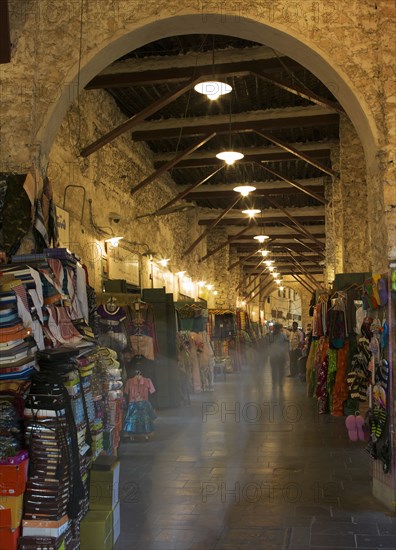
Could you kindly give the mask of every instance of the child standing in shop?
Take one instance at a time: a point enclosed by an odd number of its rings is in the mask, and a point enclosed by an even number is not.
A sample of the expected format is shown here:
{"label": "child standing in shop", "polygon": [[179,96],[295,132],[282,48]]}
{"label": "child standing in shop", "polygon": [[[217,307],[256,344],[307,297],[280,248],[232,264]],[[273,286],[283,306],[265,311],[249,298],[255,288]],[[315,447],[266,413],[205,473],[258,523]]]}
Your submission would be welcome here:
{"label": "child standing in shop", "polygon": [[132,442],[135,435],[144,434],[147,441],[154,430],[154,422],[156,415],[152,406],[147,397],[156,391],[150,378],[146,378],[142,376],[141,371],[136,370],[133,376],[127,380],[124,390],[128,405],[126,416],[124,421],[123,430],[129,437]]}

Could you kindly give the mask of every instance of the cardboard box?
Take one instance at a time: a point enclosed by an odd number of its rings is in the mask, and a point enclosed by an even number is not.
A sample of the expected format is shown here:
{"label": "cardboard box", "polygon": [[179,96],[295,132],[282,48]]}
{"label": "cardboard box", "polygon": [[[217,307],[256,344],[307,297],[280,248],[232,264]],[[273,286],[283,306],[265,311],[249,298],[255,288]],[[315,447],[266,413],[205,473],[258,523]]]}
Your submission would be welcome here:
{"label": "cardboard box", "polygon": [[[38,536],[36,537],[20,537],[18,541],[18,550],[65,550],[65,545],[64,541],[60,542],[57,538],[51,537],[46,537]],[[78,548],[77,544],[75,547]]]}
{"label": "cardboard box", "polygon": [[18,464],[6,465],[0,465],[0,495],[13,496],[19,496],[25,491],[27,479],[29,459],[27,458]]}
{"label": "cardboard box", "polygon": [[120,502],[118,502],[113,510],[113,545],[115,545],[119,537],[121,528],[120,519]]}
{"label": "cardboard box", "polygon": [[100,470],[92,469],[90,475],[90,510],[106,510],[111,512],[116,505],[119,499],[119,486],[120,462],[116,461],[110,469],[106,470]]}
{"label": "cardboard box", "polygon": [[18,540],[20,532],[20,528],[14,529],[4,528],[0,528],[0,544],[1,550],[17,550],[18,546]]}
{"label": "cardboard box", "polygon": [[17,496],[0,496],[0,526],[7,527],[13,529],[18,528],[20,524],[22,519],[23,503],[23,494]]}
{"label": "cardboard box", "polygon": [[113,547],[113,511],[108,511],[90,510],[81,522],[80,525],[80,550],[111,550]]}
{"label": "cardboard box", "polygon": [[61,520],[57,521],[26,520],[23,520],[22,524],[23,536],[40,537],[49,537],[58,538],[62,536],[67,530],[69,525],[69,521],[68,516],[64,516]]}

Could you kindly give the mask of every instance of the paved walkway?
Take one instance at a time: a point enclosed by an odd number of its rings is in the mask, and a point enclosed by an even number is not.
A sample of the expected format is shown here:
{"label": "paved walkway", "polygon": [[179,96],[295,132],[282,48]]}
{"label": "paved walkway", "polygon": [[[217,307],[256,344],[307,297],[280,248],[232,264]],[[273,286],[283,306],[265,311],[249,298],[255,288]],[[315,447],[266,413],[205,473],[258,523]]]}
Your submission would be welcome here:
{"label": "paved walkway", "polygon": [[261,383],[253,368],[245,368],[244,372],[227,375],[227,380],[217,379],[214,392],[194,396],[192,407],[158,411],[155,436],[148,442],[142,441],[122,444],[120,449],[121,471],[120,497],[121,503],[121,534],[115,550],[163,550],[305,549],[396,548],[396,518],[372,497],[368,455],[363,450],[365,444],[349,442],[343,419],[319,416],[315,413],[315,401],[305,398],[305,386],[297,379],[285,378],[282,387],[273,390],[270,371],[266,369]]}

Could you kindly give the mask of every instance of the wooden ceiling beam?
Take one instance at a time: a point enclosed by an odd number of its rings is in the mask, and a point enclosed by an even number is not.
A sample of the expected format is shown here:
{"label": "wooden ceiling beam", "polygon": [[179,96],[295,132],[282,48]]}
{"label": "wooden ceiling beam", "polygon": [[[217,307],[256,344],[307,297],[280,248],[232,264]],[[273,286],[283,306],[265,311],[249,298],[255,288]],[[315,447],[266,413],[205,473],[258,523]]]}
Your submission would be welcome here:
{"label": "wooden ceiling beam", "polygon": [[[188,200],[223,199],[232,198],[230,197],[236,193],[232,189],[224,190],[216,190],[217,185],[206,185],[202,190],[189,192],[185,196]],[[277,196],[301,194],[301,191],[293,187],[283,188],[274,187],[273,189],[257,190],[249,194],[249,197],[256,198],[268,196]],[[323,185],[318,185],[309,187],[313,192],[318,193],[323,192],[324,188]],[[251,185],[257,185],[252,180]],[[233,187],[237,185],[236,183]]]}
{"label": "wooden ceiling beam", "polygon": [[[172,58],[167,59],[168,68],[159,68],[151,70],[143,70],[141,65],[138,73],[132,71],[103,74],[96,76],[87,84],[86,89],[120,88],[136,86],[140,86],[157,85],[163,83],[176,82],[190,79],[193,77],[200,77],[212,79],[217,76],[246,76],[255,71],[260,71],[272,73],[277,72],[284,72],[282,66],[277,58],[273,58],[258,60],[251,60],[232,62],[216,63],[214,72],[213,62],[205,65],[196,65],[196,56],[191,56],[191,66],[183,67],[172,67]],[[286,57],[282,57],[282,61],[290,69],[302,68],[302,66],[292,59]]]}
{"label": "wooden ceiling beam", "polygon": [[199,79],[190,79],[189,81],[180,86],[176,89],[170,91],[148,106],[141,111],[124,122],[111,130],[91,144],[82,149],[79,154],[83,157],[87,157],[107,144],[126,132],[131,130],[140,123],[166,106],[180,97],[201,80]]}
{"label": "wooden ceiling beam", "polygon": [[[325,126],[338,124],[339,116],[328,109],[323,109],[316,106],[282,109],[273,109],[266,111],[256,111],[232,114],[232,131],[236,133],[294,128]],[[209,128],[219,134],[229,134],[229,119],[224,115],[213,115],[213,116],[178,118],[150,121],[140,124],[133,132],[132,137],[134,141],[148,141],[168,139],[180,139],[180,134],[183,138],[207,133]]]}
{"label": "wooden ceiling beam", "polygon": [[10,28],[9,17],[8,0],[1,0],[0,3],[0,64],[10,63],[11,59],[11,47]]}
{"label": "wooden ceiling beam", "polygon": [[139,190],[145,187],[156,179],[179,163],[181,160],[190,154],[203,145],[208,141],[213,138],[215,134],[213,133],[208,135],[203,139],[186,149],[182,152],[177,155],[171,160],[163,165],[159,168],[153,173],[147,177],[129,191],[132,196]]}
{"label": "wooden ceiling beam", "polygon": [[294,155],[298,158],[302,160],[315,167],[326,174],[333,177],[337,177],[338,173],[327,167],[300,149],[298,149],[291,145],[276,137],[264,132],[260,131],[254,132],[268,141],[278,146]]}
{"label": "wooden ceiling beam", "polygon": [[[293,154],[286,152],[278,152],[254,154],[254,150],[249,154],[245,155],[245,157],[237,162],[240,164],[255,163],[260,165],[261,162],[283,162],[296,160],[296,158]],[[216,158],[216,152],[212,151],[207,152],[207,156],[194,157],[184,161],[179,164],[178,168],[182,169],[189,168],[199,168],[209,166],[219,166],[225,162]],[[330,149],[319,149],[310,151],[311,157],[326,160],[330,160]],[[162,166],[164,161],[158,161],[158,160],[153,163],[156,168]],[[312,196],[312,192],[305,192]],[[261,165],[263,168],[267,168],[265,166]],[[324,198],[319,201],[323,202]],[[316,194],[314,198],[318,197]]]}
{"label": "wooden ceiling beam", "polygon": [[[297,216],[296,218],[300,223],[309,222],[315,222],[324,223],[324,216],[318,215],[308,215],[302,216]],[[257,226],[265,228],[265,225],[269,223],[281,223],[285,219],[280,215],[276,216],[269,216],[264,219],[261,224],[257,219]],[[232,217],[223,218],[220,224],[223,225],[238,225],[243,222],[246,218],[242,217],[236,218]],[[200,219],[198,223],[200,226],[210,225],[212,219]]]}

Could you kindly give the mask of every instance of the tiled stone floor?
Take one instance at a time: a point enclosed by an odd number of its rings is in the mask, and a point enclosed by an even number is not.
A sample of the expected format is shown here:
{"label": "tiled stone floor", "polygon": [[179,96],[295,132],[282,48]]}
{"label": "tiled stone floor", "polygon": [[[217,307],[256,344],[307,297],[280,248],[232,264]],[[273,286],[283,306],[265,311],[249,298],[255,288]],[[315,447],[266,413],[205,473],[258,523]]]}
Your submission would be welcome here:
{"label": "tiled stone floor", "polygon": [[372,497],[368,455],[363,451],[364,444],[349,442],[342,418],[323,417],[316,414],[314,401],[305,397],[305,386],[297,379],[285,378],[282,388],[273,389],[269,371],[264,371],[264,380],[260,382],[254,368],[246,367],[243,372],[228,375],[226,380],[218,379],[215,384],[215,392],[194,396],[192,407],[158,411],[155,436],[148,442],[122,443],[120,449],[121,471],[120,497],[121,503],[121,534],[115,550],[224,550],[245,549],[286,550],[371,548],[396,549],[396,518]]}

